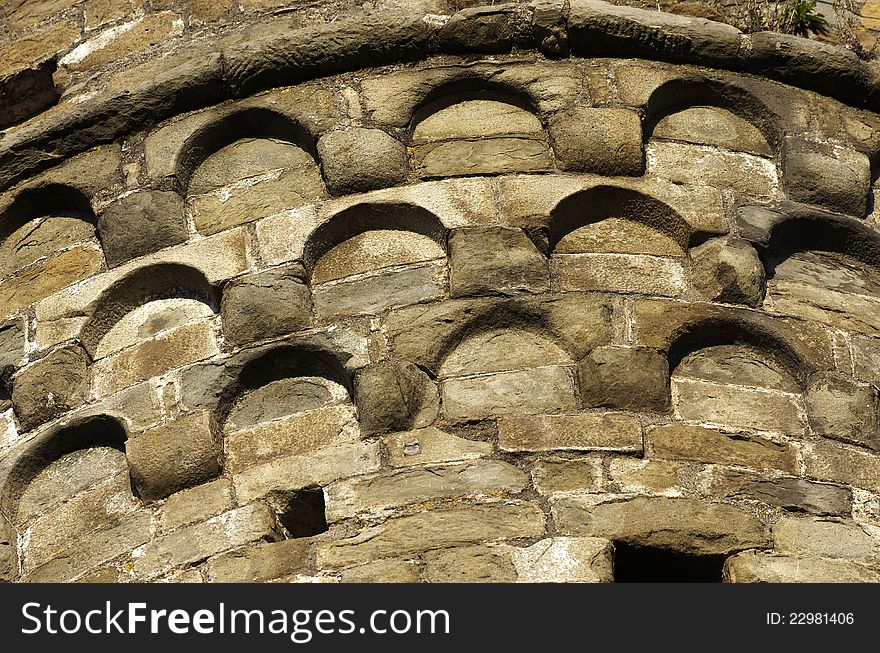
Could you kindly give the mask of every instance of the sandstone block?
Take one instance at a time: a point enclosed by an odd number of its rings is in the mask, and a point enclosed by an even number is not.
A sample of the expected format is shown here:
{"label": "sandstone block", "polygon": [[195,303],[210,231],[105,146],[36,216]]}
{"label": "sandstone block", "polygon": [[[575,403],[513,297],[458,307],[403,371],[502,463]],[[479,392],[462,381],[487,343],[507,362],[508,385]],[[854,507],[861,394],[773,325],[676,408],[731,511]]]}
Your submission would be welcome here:
{"label": "sandstone block", "polygon": [[483,545],[474,545],[448,548],[425,552],[421,557],[424,564],[423,576],[427,582],[438,583],[469,583],[514,582],[517,578],[516,569],[508,552]]}
{"label": "sandstone block", "polygon": [[849,560],[831,560],[809,556],[781,555],[752,551],[747,551],[728,558],[725,563],[724,575],[727,582],[738,583],[875,583],[880,582],[880,570]]}
{"label": "sandstone block", "polygon": [[744,466],[761,469],[777,469],[791,473],[797,473],[798,469],[794,449],[789,445],[776,443],[764,438],[754,436],[732,435],[701,427],[675,424],[654,428],[649,434],[653,442],[655,454],[659,457],[664,458],[696,460],[701,462]]}
{"label": "sandstone block", "polygon": [[580,497],[563,497],[551,501],[556,524],[562,533],[576,535],[589,535],[636,545],[670,549],[696,555],[726,554],[745,549],[770,547],[769,529],[749,513],[729,505],[704,503],[693,499],[657,497],[640,497],[621,501],[597,502]]}
{"label": "sandstone block", "polygon": [[579,537],[555,537],[539,541],[528,547],[522,548],[499,544],[497,548],[506,550],[510,555],[517,573],[517,582],[538,583],[584,582],[589,583],[613,583],[613,572],[612,568],[613,552],[611,542],[602,538]]}
{"label": "sandstone block", "polygon": [[509,51],[514,41],[513,14],[512,7],[509,5],[496,7],[469,7],[456,12],[440,29],[437,36],[441,51],[455,54],[501,52]]}
{"label": "sandstone block", "polygon": [[641,120],[637,112],[628,109],[579,107],[562,114],[557,114],[551,119],[549,129],[557,159],[562,169],[578,172],[587,172],[610,176],[640,176],[644,169],[644,159]]}
{"label": "sandstone block", "polygon": [[360,370],[355,379],[355,393],[362,432],[366,435],[390,431],[400,431],[427,426],[436,419],[439,409],[439,398],[436,386],[425,373],[413,364],[390,361],[384,361]]}
{"label": "sandstone block", "polygon": [[852,491],[847,488],[798,478],[773,478],[763,479],[759,475],[732,470],[717,469],[713,471],[708,491],[719,496],[727,496],[760,501],[787,510],[805,512],[818,515],[849,515],[852,510]]}
{"label": "sandstone block", "polygon": [[112,267],[133,259],[185,241],[188,234],[182,198],[176,193],[159,191],[140,191],[126,196],[107,207],[98,220],[98,229],[108,265]]}
{"label": "sandstone block", "polygon": [[348,583],[368,583],[381,582],[404,583],[415,583],[422,582],[416,560],[391,559],[383,559],[346,569],[340,572],[340,581]]}
{"label": "sandstone block", "polygon": [[852,559],[866,561],[880,559],[880,543],[855,524],[825,518],[784,516],[771,527],[777,551],[782,553],[814,555],[826,558]]}
{"label": "sandstone block", "polygon": [[739,238],[729,236],[711,240],[691,250],[690,254],[692,262],[692,283],[694,290],[702,300],[753,306],[758,306],[763,299],[765,278],[764,267],[754,247],[746,241]]}
{"label": "sandstone block", "polygon": [[585,460],[542,460],[535,463],[531,473],[533,483],[538,492],[544,495],[548,495],[558,492],[576,492],[581,491],[598,492],[602,489],[603,478],[602,463],[599,458]]}
{"label": "sandstone block", "polygon": [[307,539],[293,539],[277,542],[261,543],[246,546],[212,558],[205,563],[203,567],[209,582],[228,583],[252,583],[269,581],[307,571],[310,560],[311,542]]}
{"label": "sandstone block", "polygon": [[393,467],[405,467],[416,465],[470,460],[490,456],[494,450],[491,443],[466,439],[443,431],[434,427],[390,434],[384,438],[384,443],[389,465]]}
{"label": "sandstone block", "polygon": [[641,428],[637,419],[627,415],[608,413],[604,414],[582,413],[570,415],[503,417],[498,420],[499,446],[503,451],[601,450],[627,452],[642,452]]}
{"label": "sandstone block", "polygon": [[552,168],[552,156],[546,143],[541,139],[512,137],[504,138],[494,137],[475,140],[453,140],[420,145],[415,148],[413,164],[417,175],[422,178],[431,178],[463,175],[549,172]]}
{"label": "sandstone block", "polygon": [[816,205],[832,210],[861,217],[867,213],[867,202],[871,176],[870,162],[864,154],[848,150],[843,152],[836,158],[817,151],[792,148],[788,153],[783,164],[785,189],[788,197],[793,200]]}
{"label": "sandstone block", "polygon": [[333,195],[342,195],[389,187],[403,182],[407,174],[407,162],[405,148],[400,142],[379,129],[352,127],[344,130],[327,133],[318,141],[318,149],[328,189]]}
{"label": "sandstone block", "polygon": [[126,452],[131,469],[132,476],[140,496],[146,500],[161,499],[183,489],[204,483],[221,472],[222,444],[219,429],[209,411],[198,411],[129,439],[126,444]]}
{"label": "sandstone block", "polygon": [[682,487],[687,484],[688,472],[687,467],[679,463],[655,459],[617,458],[610,461],[608,468],[608,475],[611,482],[620,491],[626,493],[649,494],[663,494],[667,496],[680,496]]}
{"label": "sandstone block", "polygon": [[25,324],[23,319],[17,319],[8,321],[4,323],[0,323],[0,376],[4,376],[23,361],[25,354]]}
{"label": "sandstone block", "polygon": [[89,356],[80,346],[68,345],[57,349],[35,363],[21,370],[13,379],[12,394],[13,403],[22,430],[26,431],[85,403],[89,398],[88,379]]}
{"label": "sandstone block", "polygon": [[806,468],[806,475],[821,480],[844,484],[866,489],[875,492],[880,492],[880,457],[876,454],[845,447],[828,442],[826,443],[812,443],[803,449],[803,457]]}
{"label": "sandstone block", "polygon": [[18,549],[17,532],[9,521],[0,513],[0,582],[12,582],[18,577]]}
{"label": "sandstone block", "polygon": [[687,287],[683,258],[677,257],[666,257],[638,254],[598,253],[579,253],[575,254],[553,254],[550,269],[552,289],[563,292],[580,291],[598,291],[655,295],[670,297],[680,296]]}
{"label": "sandstone block", "polygon": [[635,411],[667,412],[670,407],[669,368],[667,358],[657,351],[644,348],[616,347],[603,346],[595,349],[579,363],[578,368],[582,404],[587,407],[603,407]]}
{"label": "sandstone block", "polygon": [[812,376],[805,396],[810,426],[818,434],[842,441],[880,450],[880,405],[876,388],[872,385],[857,383],[837,373],[823,373]]}
{"label": "sandstone block", "polygon": [[548,262],[522,230],[497,227],[472,227],[453,230],[449,238],[450,272],[450,297],[497,294],[508,295],[526,292],[545,292],[549,290]]}
{"label": "sandstone block", "polygon": [[158,525],[160,531],[167,532],[192,523],[206,520],[213,516],[229,511],[234,507],[234,501],[231,482],[225,478],[219,478],[201,485],[179,491],[169,496],[157,511]]}
{"label": "sandstone block", "polygon": [[224,289],[221,310],[225,339],[236,344],[244,344],[257,340],[276,337],[308,328],[312,318],[312,305],[309,287],[304,283],[302,268],[294,267],[248,275],[235,280]]}

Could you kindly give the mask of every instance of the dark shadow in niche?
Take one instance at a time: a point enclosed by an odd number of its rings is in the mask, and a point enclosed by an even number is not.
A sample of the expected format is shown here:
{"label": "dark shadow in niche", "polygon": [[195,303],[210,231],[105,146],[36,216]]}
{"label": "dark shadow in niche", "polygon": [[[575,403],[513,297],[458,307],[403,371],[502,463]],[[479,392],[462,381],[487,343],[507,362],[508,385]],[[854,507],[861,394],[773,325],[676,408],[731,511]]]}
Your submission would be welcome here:
{"label": "dark shadow in niche", "polygon": [[618,541],[614,546],[614,583],[691,582],[714,583],[722,582],[722,572],[725,559],[723,555],[694,555],[671,550],[651,547],[640,547]]}
{"label": "dark shadow in niche", "polygon": [[324,494],[322,487],[309,487],[288,493],[279,493],[269,499],[269,503],[275,511],[280,522],[290,534],[291,538],[301,538],[314,536],[327,531],[329,527],[326,519]]}

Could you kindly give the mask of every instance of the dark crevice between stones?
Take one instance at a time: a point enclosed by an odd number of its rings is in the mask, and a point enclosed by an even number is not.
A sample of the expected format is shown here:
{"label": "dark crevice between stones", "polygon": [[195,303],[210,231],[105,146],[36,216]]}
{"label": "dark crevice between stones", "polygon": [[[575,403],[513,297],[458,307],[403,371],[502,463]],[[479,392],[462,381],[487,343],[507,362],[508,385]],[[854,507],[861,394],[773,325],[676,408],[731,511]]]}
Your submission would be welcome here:
{"label": "dark crevice between stones", "polygon": [[725,559],[723,555],[694,555],[667,549],[635,546],[624,542],[614,542],[614,583],[669,583],[684,582],[717,583],[722,582],[722,573]]}
{"label": "dark crevice between stones", "polygon": [[56,88],[53,77],[57,67],[57,61],[53,58],[34,67],[19,71],[0,81],[0,130],[20,123],[40,114],[58,103],[60,97]]}
{"label": "dark crevice between stones", "polygon": [[322,488],[318,486],[304,488],[290,493],[277,493],[269,499],[270,505],[276,513],[278,520],[287,531],[291,538],[298,538],[311,537],[326,532],[329,528],[326,517],[324,492]]}

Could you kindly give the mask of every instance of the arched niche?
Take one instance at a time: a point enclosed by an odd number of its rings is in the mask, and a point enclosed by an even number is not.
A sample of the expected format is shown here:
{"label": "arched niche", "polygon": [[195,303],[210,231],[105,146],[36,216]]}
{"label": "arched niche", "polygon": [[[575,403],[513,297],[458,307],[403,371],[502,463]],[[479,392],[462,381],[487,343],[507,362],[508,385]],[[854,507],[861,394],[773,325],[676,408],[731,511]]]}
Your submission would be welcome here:
{"label": "arched niche", "polygon": [[658,200],[633,190],[604,185],[573,194],[559,202],[551,212],[547,237],[547,247],[551,265],[551,284],[556,289],[566,291],[602,291],[677,296],[683,293],[686,287],[686,257],[692,237],[692,228],[675,210]]}
{"label": "arched niche", "polygon": [[160,333],[211,318],[218,312],[219,294],[200,270],[186,265],[171,263],[161,263],[136,269],[117,281],[104,291],[89,308],[90,316],[81,330],[80,339],[92,358],[98,358],[153,338]]}
{"label": "arched niche", "polygon": [[3,499],[5,510],[20,533],[28,533],[20,547],[22,552],[21,567],[26,574],[42,565],[67,556],[91,539],[99,539],[104,531],[110,532],[124,522],[135,528],[136,522],[143,532],[138,536],[132,533],[141,543],[149,538],[149,519],[129,522],[130,518],[142,510],[130,477],[125,451],[126,432],[120,421],[108,415],[97,415],[57,427],[39,436],[15,461],[6,478]]}
{"label": "arched niche", "polygon": [[754,196],[771,196],[777,192],[779,181],[776,160],[783,134],[768,108],[752,94],[740,88],[706,80],[673,80],[662,85],[654,91],[647,104],[644,136],[649,175],[664,177],[679,184],[701,181],[717,188],[728,188]]}
{"label": "arched niche", "polygon": [[825,215],[803,215],[779,222],[774,226],[763,258],[767,273],[767,291],[763,307],[769,311],[819,321],[843,329],[873,336],[880,335],[880,234],[857,221]]}
{"label": "arched niche", "polygon": [[415,173],[422,178],[429,178],[521,172],[546,172],[552,170],[553,155],[545,128],[528,98],[519,90],[481,80],[462,80],[433,90],[413,113],[411,135]]}
{"label": "arched niche", "polygon": [[8,276],[42,259],[55,256],[61,251],[82,244],[99,244],[96,232],[96,219],[89,200],[80,190],[57,183],[25,190],[18,194],[0,218],[0,278]]}
{"label": "arched niche", "polygon": [[305,129],[287,117],[267,109],[252,108],[232,113],[199,130],[188,139],[177,165],[177,179],[185,190],[188,208],[199,232],[212,233],[314,201],[326,194],[313,138]]}
{"label": "arched niche", "polygon": [[552,414],[575,410],[578,406],[574,359],[541,322],[515,313],[481,316],[452,336],[444,348],[437,367],[443,413],[450,421],[468,421],[513,414]]}
{"label": "arched niche", "polygon": [[706,423],[733,430],[746,429],[777,432],[795,435],[802,434],[806,425],[804,394],[808,376],[812,369],[791,346],[776,335],[752,326],[733,321],[719,319],[705,321],[692,325],[673,342],[669,350],[669,364],[674,412],[677,418],[691,422]]}
{"label": "arched niche", "polygon": [[376,314],[393,307],[439,298],[445,295],[449,283],[446,261],[446,229],[437,216],[420,207],[408,204],[390,203],[386,204],[359,204],[338,213],[318,227],[309,238],[304,247],[304,262],[313,290],[313,300],[318,315],[325,318],[356,314]]}
{"label": "arched niche", "polygon": [[359,436],[351,376],[336,356],[330,351],[310,346],[283,345],[265,351],[245,364],[236,378],[223,392],[216,411],[226,438],[226,469],[232,473],[285,456],[306,455],[323,447],[356,441]]}

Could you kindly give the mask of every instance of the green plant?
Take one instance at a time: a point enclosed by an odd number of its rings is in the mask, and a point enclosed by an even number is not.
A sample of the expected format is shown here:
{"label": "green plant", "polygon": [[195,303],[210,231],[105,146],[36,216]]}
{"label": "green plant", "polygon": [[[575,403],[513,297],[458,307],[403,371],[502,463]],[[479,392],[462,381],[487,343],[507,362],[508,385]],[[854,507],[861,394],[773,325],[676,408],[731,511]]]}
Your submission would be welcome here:
{"label": "green plant", "polygon": [[811,33],[821,35],[827,35],[830,31],[828,23],[824,16],[816,10],[816,0],[746,0],[742,9],[743,19],[742,29],[747,32],[764,31],[773,31],[807,37]]}

